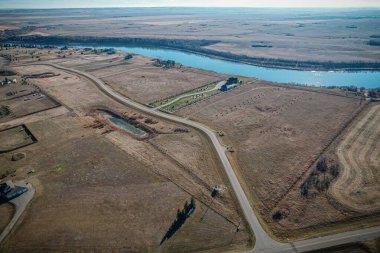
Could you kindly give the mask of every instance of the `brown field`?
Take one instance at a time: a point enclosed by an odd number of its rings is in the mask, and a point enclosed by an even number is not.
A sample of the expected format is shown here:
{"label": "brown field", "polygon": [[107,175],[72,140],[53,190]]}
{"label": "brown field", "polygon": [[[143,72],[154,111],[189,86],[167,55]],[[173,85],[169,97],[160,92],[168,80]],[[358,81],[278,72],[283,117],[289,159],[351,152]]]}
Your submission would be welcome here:
{"label": "brown field", "polygon": [[[99,77],[117,91],[126,96],[141,103],[148,103],[192,89],[210,83],[223,79],[226,76],[208,71],[195,69],[187,67],[179,67],[172,69],[163,69],[159,67],[153,67],[150,59],[142,56],[138,56],[134,57],[142,59],[131,59],[132,63],[125,68],[121,67],[113,67],[91,73]],[[146,63],[143,65],[138,63],[140,62]]]}
{"label": "brown field", "polygon": [[30,79],[25,80],[25,78],[18,75],[17,76],[7,77],[11,80],[16,79],[18,82],[0,86],[0,107],[4,108],[8,108],[9,112],[10,113],[6,114],[0,115],[0,123],[7,122],[15,119],[21,117],[50,109],[59,106],[59,103],[47,95],[38,88],[29,82]]}
{"label": "brown field", "polygon": [[0,152],[6,152],[9,150],[17,149],[18,148],[34,143],[34,141],[25,131],[26,127],[22,126],[17,126],[17,127],[6,129],[0,129]]}
{"label": "brown field", "polygon": [[59,106],[60,105],[51,99],[43,93],[35,93],[10,100],[0,101],[0,105],[9,107],[11,111],[11,115],[0,118],[0,123],[9,121],[9,120],[38,112],[46,110]]}
{"label": "brown field", "polygon": [[349,62],[354,61],[361,61],[376,62],[380,57],[379,47],[367,45],[368,41],[377,38],[372,36],[379,36],[378,29],[380,21],[376,18],[379,14],[378,10],[302,10],[292,10],[282,11],[274,9],[261,10],[252,8],[215,9],[179,9],[174,13],[164,8],[139,10],[124,8],[116,9],[87,9],[67,10],[26,10],[11,14],[5,10],[0,12],[0,19],[1,27],[20,27],[30,26],[34,27],[32,31],[26,31],[23,35],[37,34],[43,36],[51,35],[70,36],[115,37],[178,39],[205,39],[221,41],[207,48],[219,51],[258,57],[282,59],[300,60]]}
{"label": "brown field", "polygon": [[[37,87],[64,105],[59,107],[0,123],[0,129],[25,123],[40,142],[21,149],[27,158],[16,162],[11,161],[11,154],[0,155],[0,175],[11,169],[16,171],[16,179],[26,178],[37,188],[37,194],[18,229],[9,238],[1,249],[5,252],[21,251],[28,249],[47,252],[54,251],[90,250],[131,252],[142,251],[183,252],[214,251],[242,249],[252,245],[252,239],[236,203],[232,189],[211,146],[202,134],[192,129],[147,116],[117,103],[96,89],[94,85],[82,77],[47,66],[36,65],[14,67],[20,76],[50,72],[54,77],[27,79],[31,87]],[[380,223],[380,217],[372,213],[361,213],[343,209],[331,197],[329,191],[313,191],[306,197],[301,194],[302,185],[309,177],[317,160],[335,142],[347,125],[361,109],[369,106],[353,94],[337,90],[284,85],[256,80],[251,83],[202,101],[179,111],[179,115],[201,122],[226,135],[219,139],[235,151],[228,155],[252,204],[261,213],[260,218],[271,233],[281,239],[308,237]],[[135,55],[131,60],[124,60],[125,53],[119,52],[113,55],[95,54],[75,49],[65,50],[64,58],[52,48],[35,51],[45,61],[80,69],[100,78],[120,93],[142,103],[179,93],[225,77],[214,73],[185,67],[169,69],[153,67],[151,59]],[[139,123],[152,130],[148,137],[139,138],[101,119],[98,114],[99,110],[106,110]],[[160,241],[174,219],[177,211],[192,196],[196,197],[197,209],[175,235],[160,246]],[[20,48],[11,48],[11,55],[27,55],[17,62],[22,63],[38,61]],[[354,149],[370,150],[376,143],[378,137],[372,136],[371,143],[352,145]],[[221,193],[214,201],[210,195],[213,185],[220,185]],[[363,134],[367,136],[377,121],[373,122]],[[275,221],[273,214],[282,213],[281,219]],[[241,231],[236,234],[236,227],[242,221]],[[371,154],[375,164],[377,148]],[[32,169],[36,173],[28,174]]]}
{"label": "brown field", "polygon": [[18,27],[16,26],[12,26],[0,25],[0,31],[9,30],[18,29]]}
{"label": "brown field", "polygon": [[377,104],[371,107],[364,115],[361,119],[352,126],[339,146],[336,152],[342,167],[340,175],[330,189],[331,197],[337,201],[341,205],[349,210],[355,211],[361,213],[371,213],[380,211],[380,189],[378,184],[379,180],[380,158],[380,105]]}
{"label": "brown field", "polygon": [[[65,251],[138,252],[187,252],[233,250],[245,248],[252,245],[252,239],[233,196],[233,192],[215,155],[203,136],[197,131],[147,116],[118,104],[96,89],[95,85],[81,77],[45,66],[14,67],[21,75],[48,72],[53,72],[60,75],[48,78],[30,79],[31,84],[36,85],[63,104],[64,109],[57,108],[23,117],[28,123],[28,127],[40,142],[19,150],[26,154],[26,158],[16,162],[10,160],[11,154],[0,155],[0,174],[10,167],[16,170],[14,180],[25,177],[36,189],[36,196],[26,212],[19,226],[4,243],[0,251],[9,252],[32,250],[40,252]],[[155,134],[148,140],[141,141],[122,130],[99,122],[93,110],[105,108],[128,118],[134,118],[139,122],[154,130]],[[160,246],[160,241],[175,218],[177,212],[192,195],[196,200],[196,211],[174,235]],[[222,193],[212,201],[211,191],[215,183],[223,187]],[[22,117],[5,123],[0,123],[0,128],[19,122]],[[74,59],[75,63],[85,68],[81,59]],[[243,221],[240,232],[236,233],[236,226]],[[65,58],[65,64],[70,65],[70,58]],[[33,169],[34,173],[28,174]]]}
{"label": "brown field", "polygon": [[[319,156],[353,116],[360,107],[360,100],[353,97],[346,97],[337,93],[333,95],[326,94],[327,90],[319,89],[298,88],[284,85],[274,86],[267,82],[259,81],[253,84],[241,87],[199,103],[179,111],[180,115],[196,120],[208,125],[215,130],[222,131],[226,134],[221,141],[236,151],[229,156],[251,199],[252,203],[260,212],[262,218],[269,226],[274,234],[281,238],[296,236],[308,237],[319,228],[327,230],[324,226],[346,220],[356,216],[351,214],[342,213],[329,203],[327,196],[323,193],[314,197],[306,198],[302,197],[300,187],[312,166]],[[276,221],[271,217],[278,211],[284,214],[280,221]]]}
{"label": "brown field", "polygon": [[[16,83],[17,84],[12,84],[0,87],[0,101],[12,99],[23,96],[31,94],[35,92],[36,92],[36,87],[35,87],[31,85],[23,85]],[[11,93],[11,94],[9,93],[10,91]],[[8,92],[8,96],[7,94]]]}
{"label": "brown field", "polygon": [[0,218],[1,216],[0,223],[0,231],[4,231],[2,230],[7,226],[11,219],[13,215],[14,209],[12,205],[10,204],[1,204],[0,207]]}
{"label": "brown field", "polygon": [[119,54],[115,55],[98,54],[88,53],[81,49],[75,49],[71,48],[67,50],[61,50],[58,48],[49,48],[45,49],[37,48],[14,47],[10,48],[2,48],[0,51],[1,60],[6,64],[6,58],[10,57],[14,63],[18,64],[35,63],[38,61],[46,61],[54,63],[58,62],[63,65],[67,62],[73,66],[75,66],[79,69],[81,69],[79,65],[84,64],[88,64],[89,67],[91,67],[91,63],[95,63],[96,61],[106,63],[110,61],[117,60],[117,56],[121,56]]}
{"label": "brown field", "polygon": [[[182,66],[177,66],[171,69],[165,69],[153,66],[153,59],[144,56],[136,55],[130,60],[123,60],[126,53],[122,52],[112,55],[108,55],[104,54],[98,55],[78,49],[70,49],[64,51],[65,59],[57,55],[62,55],[58,49],[36,49],[20,48],[18,47],[0,51],[2,53],[16,56],[17,60],[15,63],[27,63],[37,61],[32,55],[38,55],[43,62],[49,62],[85,71],[101,79],[111,87],[125,96],[141,103],[147,103],[170,96],[223,79],[226,75],[219,74],[214,72]],[[0,87],[0,96],[2,90]],[[17,87],[12,89],[17,90]],[[41,71],[35,73],[42,73]]]}

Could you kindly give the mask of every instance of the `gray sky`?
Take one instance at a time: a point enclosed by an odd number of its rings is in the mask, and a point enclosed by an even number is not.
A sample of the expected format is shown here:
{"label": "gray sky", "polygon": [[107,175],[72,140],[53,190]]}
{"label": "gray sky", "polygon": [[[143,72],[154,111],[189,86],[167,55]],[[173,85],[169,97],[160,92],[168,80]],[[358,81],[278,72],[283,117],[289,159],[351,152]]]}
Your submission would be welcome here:
{"label": "gray sky", "polygon": [[186,6],[215,7],[343,7],[380,7],[380,0],[207,0],[209,1],[201,0],[0,0],[0,8],[67,8],[90,7],[151,7],[174,6]]}

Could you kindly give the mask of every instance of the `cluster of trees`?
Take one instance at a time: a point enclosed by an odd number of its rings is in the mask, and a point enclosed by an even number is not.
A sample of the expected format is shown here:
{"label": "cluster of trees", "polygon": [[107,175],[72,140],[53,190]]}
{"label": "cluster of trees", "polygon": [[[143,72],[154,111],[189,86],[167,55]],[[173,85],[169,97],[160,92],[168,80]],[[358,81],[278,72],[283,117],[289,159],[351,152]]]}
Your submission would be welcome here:
{"label": "cluster of trees", "polygon": [[277,222],[281,220],[282,219],[286,218],[290,213],[290,210],[286,208],[284,209],[282,209],[275,211],[273,215],[272,214],[272,219]]}
{"label": "cluster of trees", "polygon": [[115,54],[116,52],[117,51],[113,48],[105,48],[107,49],[102,49],[102,52],[104,52],[108,54]]}
{"label": "cluster of trees", "polygon": [[332,162],[329,166],[325,157],[322,157],[317,163],[310,174],[305,181],[301,186],[301,196],[307,197],[310,195],[315,195],[316,193],[323,192],[327,190],[331,182],[338,176],[340,171],[340,165],[336,162]]}
{"label": "cluster of trees", "polygon": [[15,48],[19,47],[28,48],[47,49],[52,49],[56,47],[49,45],[43,45],[27,44],[16,44],[18,45],[11,43],[2,43],[0,47],[1,49],[4,48],[7,50],[9,48]]}
{"label": "cluster of trees", "polygon": [[372,90],[368,90],[368,97],[375,98],[380,98],[380,89],[370,89]]}
{"label": "cluster of trees", "polygon": [[336,86],[332,85],[330,86],[326,86],[326,88],[331,89],[339,89],[348,91],[353,92],[357,92],[359,89],[359,91],[363,91],[366,89],[363,87],[359,88],[356,86],[350,85],[352,86]]}
{"label": "cluster of trees", "polygon": [[95,45],[97,44],[118,46],[116,45],[125,46],[134,46],[167,47],[181,49],[188,49],[207,46],[221,42],[218,40],[179,40],[148,38],[120,38],[96,37],[74,36],[43,36],[33,35],[31,36],[11,36],[7,38],[8,43],[9,42],[41,44],[55,45],[70,44],[84,44]]}
{"label": "cluster of trees", "polygon": [[176,218],[164,236],[161,241],[161,245],[165,240],[167,240],[172,236],[173,236],[176,231],[184,224],[186,220],[194,211],[196,207],[195,200],[192,196],[190,203],[190,204],[186,201],[184,206],[182,210],[179,210],[178,208]]}
{"label": "cluster of trees", "polygon": [[156,59],[154,63],[154,66],[159,66],[159,67],[163,66],[165,68],[174,68],[176,63],[174,62],[176,61],[170,60],[166,60]]}
{"label": "cluster of trees", "polygon": [[238,83],[239,79],[236,77],[229,77],[226,82],[226,85],[234,84]]}
{"label": "cluster of trees", "polygon": [[367,91],[368,97],[375,98],[379,98],[380,96],[380,88],[368,89],[364,88],[366,87],[347,86],[328,86],[325,88],[332,89],[339,89],[351,92],[355,92],[357,94],[355,95],[360,95],[364,92]]}

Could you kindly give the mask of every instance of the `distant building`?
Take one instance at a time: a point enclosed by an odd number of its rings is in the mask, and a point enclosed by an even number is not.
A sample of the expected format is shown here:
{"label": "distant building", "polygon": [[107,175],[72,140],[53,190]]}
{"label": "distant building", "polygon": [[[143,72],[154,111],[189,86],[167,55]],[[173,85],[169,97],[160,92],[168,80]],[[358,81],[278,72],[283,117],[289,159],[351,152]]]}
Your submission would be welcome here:
{"label": "distant building", "polygon": [[235,77],[231,77],[229,78],[228,78],[225,84],[220,87],[220,91],[224,92],[229,90],[237,86],[239,82],[239,79]]}
{"label": "distant building", "polygon": [[19,196],[28,191],[29,190],[25,187],[16,186],[10,181],[8,181],[8,182],[0,184],[0,202],[7,202]]}
{"label": "distant building", "polygon": [[224,92],[229,90],[237,86],[237,84],[231,84],[229,85],[225,84],[221,86],[220,91]]}
{"label": "distant building", "polygon": [[128,60],[133,58],[133,55],[129,54],[125,56],[124,59],[124,60]]}
{"label": "distant building", "polygon": [[229,85],[233,84],[237,84],[239,80],[237,79],[239,78],[233,77],[229,77],[227,80],[226,84]]}
{"label": "distant building", "polygon": [[212,197],[215,197],[219,192],[219,187],[216,185],[215,185],[211,194]]}

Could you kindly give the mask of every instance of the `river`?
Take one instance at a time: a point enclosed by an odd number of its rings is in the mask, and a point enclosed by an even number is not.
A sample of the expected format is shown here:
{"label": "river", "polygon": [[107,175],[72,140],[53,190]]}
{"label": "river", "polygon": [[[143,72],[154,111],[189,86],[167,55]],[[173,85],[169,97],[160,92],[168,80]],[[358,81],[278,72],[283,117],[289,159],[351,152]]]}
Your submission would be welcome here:
{"label": "river", "polygon": [[158,58],[166,60],[172,60],[186,66],[208,70],[223,74],[247,76],[269,81],[283,83],[297,84],[319,86],[353,86],[369,88],[380,88],[380,71],[357,71],[353,72],[347,71],[306,71],[281,69],[261,67],[247,64],[212,58],[205,56],[169,49],[148,48],[136,47],[113,47],[114,49],[147,56],[154,58]]}

